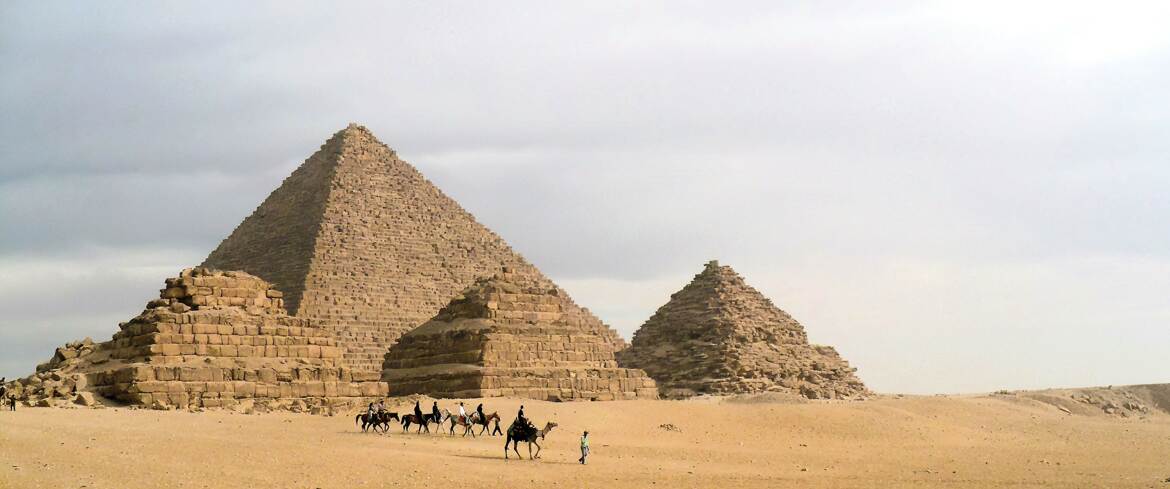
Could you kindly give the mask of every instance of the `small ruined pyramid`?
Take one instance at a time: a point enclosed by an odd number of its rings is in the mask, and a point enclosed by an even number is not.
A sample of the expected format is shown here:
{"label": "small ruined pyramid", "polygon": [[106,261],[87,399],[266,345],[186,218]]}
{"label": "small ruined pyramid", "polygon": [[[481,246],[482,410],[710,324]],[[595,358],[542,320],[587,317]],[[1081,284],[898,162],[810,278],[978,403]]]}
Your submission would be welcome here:
{"label": "small ruined pyramid", "polygon": [[698,394],[723,394],[773,392],[791,393],[814,399],[852,398],[867,393],[865,386],[855,375],[855,371],[831,346],[809,345],[803,326],[748,284],[731,268],[712,261],[685,287],[676,294],[636,331],[629,348],[617,354],[623,366],[643,369],[656,381],[663,394],[670,397],[683,397]]}
{"label": "small ruined pyramid", "polygon": [[[46,406],[51,398],[67,398],[75,392],[82,396],[95,394],[135,405],[186,408],[216,408],[258,402],[275,409],[291,401],[317,403],[317,408],[358,407],[371,398],[385,396],[388,387],[373,374],[352,371],[340,365],[343,350],[321,329],[308,320],[287,315],[282,304],[282,293],[264,281],[247,273],[196,268],[183,270],[179,276],[167,279],[158,299],[151,300],[143,312],[123,324],[108,342],[94,343],[89,340],[59,349],[52,360],[37,367],[38,374],[21,381],[23,398],[31,400],[39,394]],[[90,396],[84,403],[93,404]]]}
{"label": "small ruined pyramid", "polygon": [[480,279],[459,294],[431,320],[402,336],[386,355],[382,377],[390,386],[391,395],[426,394],[433,397],[466,398],[507,396],[547,400],[580,400],[653,399],[658,397],[654,382],[642,370],[621,368],[616,364],[614,344],[596,333],[586,318],[569,313],[575,306],[562,292],[535,279],[505,268],[502,273]]}
{"label": "small ruined pyramid", "polygon": [[[507,266],[524,271],[551,288],[556,286],[505,243],[361,125],[352,124],[334,135],[298,168],[204,260],[203,267],[244,271],[272,282],[283,291],[289,314],[313,320],[327,329],[345,348],[345,362],[355,369],[377,373],[388,347],[403,333],[431,318],[449,299],[476,279]],[[589,328],[616,346],[625,346],[622,338],[586,310],[572,305],[569,313],[578,316]]]}

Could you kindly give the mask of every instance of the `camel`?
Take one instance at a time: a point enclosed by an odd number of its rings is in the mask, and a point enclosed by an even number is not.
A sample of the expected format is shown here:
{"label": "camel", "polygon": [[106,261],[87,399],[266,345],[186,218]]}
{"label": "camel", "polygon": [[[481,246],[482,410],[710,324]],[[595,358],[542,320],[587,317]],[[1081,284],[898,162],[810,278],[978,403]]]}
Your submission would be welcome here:
{"label": "camel", "polygon": [[355,418],[355,425],[361,422],[362,431],[365,432],[372,427],[376,433],[381,426],[383,434],[387,432],[390,426],[390,420],[399,420],[398,414],[393,412],[385,412],[371,416],[367,413],[360,413]]}
{"label": "camel", "polygon": [[[536,442],[537,438],[542,439],[558,425],[554,422],[547,422],[544,428],[537,430],[532,430],[527,427],[514,422],[509,428],[507,432],[507,438],[504,449],[505,451],[505,458],[508,459],[508,445],[511,444],[518,457],[522,460],[522,456],[518,450],[518,444],[522,441],[527,442],[531,459],[536,459],[540,457],[541,446]],[[537,447],[537,452],[533,456],[531,448],[534,443]]]}

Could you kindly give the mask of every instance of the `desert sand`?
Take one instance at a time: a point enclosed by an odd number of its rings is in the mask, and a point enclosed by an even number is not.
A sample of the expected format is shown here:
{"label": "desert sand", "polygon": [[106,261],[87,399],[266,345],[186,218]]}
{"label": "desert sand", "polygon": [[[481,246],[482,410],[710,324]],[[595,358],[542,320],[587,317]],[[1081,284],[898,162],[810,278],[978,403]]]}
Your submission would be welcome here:
{"label": "desert sand", "polygon": [[[97,409],[24,408],[0,413],[0,488],[155,488],[279,487],[300,488],[422,487],[448,488],[583,487],[794,487],[1131,488],[1170,487],[1170,417],[1160,412],[1138,417],[1068,414],[1051,405],[1013,395],[885,398],[859,402],[750,402],[722,399],[556,403],[502,399],[486,399],[488,411],[498,410],[508,424],[521,401],[535,422],[555,421],[561,425],[546,437],[542,460],[503,460],[503,438],[405,434],[395,425],[387,435],[362,434],[350,417],[283,413],[251,415],[220,411],[198,413],[117,408]],[[576,464],[578,436],[585,428],[591,431],[593,453],[587,466]],[[391,406],[402,412],[410,408],[401,403]],[[676,426],[679,431],[661,428],[664,423]]]}

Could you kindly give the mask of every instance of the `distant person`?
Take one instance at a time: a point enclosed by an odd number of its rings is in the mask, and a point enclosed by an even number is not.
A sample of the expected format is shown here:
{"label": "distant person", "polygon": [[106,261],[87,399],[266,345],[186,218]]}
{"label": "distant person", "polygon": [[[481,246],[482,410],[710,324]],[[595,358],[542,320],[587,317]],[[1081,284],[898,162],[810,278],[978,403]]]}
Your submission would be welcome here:
{"label": "distant person", "polygon": [[482,422],[486,426],[487,421],[483,409],[483,404],[479,403],[476,409],[478,416],[478,421]]}
{"label": "distant person", "polygon": [[431,414],[435,423],[440,423],[442,420],[440,410],[437,405],[437,401],[433,401],[432,410]]}
{"label": "distant person", "polygon": [[374,423],[377,413],[377,406],[373,403],[369,403],[367,410],[366,419],[368,423]]}
{"label": "distant person", "polygon": [[17,399],[15,395],[10,395],[12,396],[9,396],[10,406],[10,410],[12,411],[16,411]]}
{"label": "distant person", "polygon": [[417,399],[414,408],[414,413],[419,424],[424,426],[426,423],[424,420],[421,409],[420,404]]}
{"label": "distant person", "polygon": [[466,413],[464,404],[461,400],[459,403],[458,409],[459,413],[460,421],[466,424],[470,424]]}
{"label": "distant person", "polygon": [[589,446],[588,431],[584,431],[584,432],[580,440],[581,457],[580,457],[579,461],[583,466],[586,462],[590,450]]}

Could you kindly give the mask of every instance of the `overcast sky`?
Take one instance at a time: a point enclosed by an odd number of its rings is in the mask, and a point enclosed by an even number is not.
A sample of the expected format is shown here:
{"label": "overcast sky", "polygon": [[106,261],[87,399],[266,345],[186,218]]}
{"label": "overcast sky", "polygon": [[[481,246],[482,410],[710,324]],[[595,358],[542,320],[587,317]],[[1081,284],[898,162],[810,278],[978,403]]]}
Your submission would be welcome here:
{"label": "overcast sky", "polygon": [[872,388],[887,392],[968,392],[1012,388],[1170,382],[1170,35],[1167,2],[934,2],[680,3],[414,3],[394,6],[345,4],[6,2],[0,4],[0,375],[26,375],[58,345],[86,335],[104,341],[157,294],[164,278],[198,262],[330,135],[352,121],[361,122],[626,338],[711,258],[727,264],[805,325],[813,342],[834,345]]}

